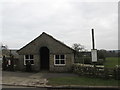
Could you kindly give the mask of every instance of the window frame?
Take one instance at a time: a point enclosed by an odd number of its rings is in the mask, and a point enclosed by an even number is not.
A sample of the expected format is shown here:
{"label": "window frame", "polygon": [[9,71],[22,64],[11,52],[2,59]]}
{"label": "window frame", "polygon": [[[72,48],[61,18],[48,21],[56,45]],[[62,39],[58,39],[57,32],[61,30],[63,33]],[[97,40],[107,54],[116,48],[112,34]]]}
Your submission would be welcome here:
{"label": "window frame", "polygon": [[[66,55],[62,54],[58,54],[54,55],[54,65],[57,66],[65,66],[66,64]],[[64,60],[65,63],[63,64],[56,64],[56,60],[59,60],[59,62],[62,60]],[[59,59],[56,59],[56,55],[59,55]],[[61,59],[61,55],[64,55],[64,59]]]}
{"label": "window frame", "polygon": [[[33,54],[33,59],[30,59],[30,56],[31,54],[28,55],[27,53],[28,57],[28,59],[26,59],[26,55],[24,55],[24,65],[26,65],[26,61],[28,60],[29,61],[33,60],[33,63],[34,63],[34,56]],[[35,65],[33,64],[31,64],[31,65]]]}

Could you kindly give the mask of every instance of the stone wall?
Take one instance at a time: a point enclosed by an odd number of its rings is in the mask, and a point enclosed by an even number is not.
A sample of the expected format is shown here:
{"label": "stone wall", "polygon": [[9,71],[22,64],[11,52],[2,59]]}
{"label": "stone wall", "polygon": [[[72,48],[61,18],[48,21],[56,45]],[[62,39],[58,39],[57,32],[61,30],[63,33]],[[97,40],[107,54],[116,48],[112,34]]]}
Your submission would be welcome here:
{"label": "stone wall", "polygon": [[[54,65],[54,55],[56,54],[50,54],[49,58],[50,62],[49,67],[49,71],[54,72],[64,72],[71,71],[71,68],[74,62],[74,54],[65,54],[66,56],[66,64],[67,65],[59,66]],[[40,71],[40,56],[38,55],[34,55],[34,65],[32,65],[32,70],[35,71]],[[19,70],[24,71],[25,71],[26,66],[24,64],[24,55],[20,55],[19,62],[20,62],[19,65]]]}
{"label": "stone wall", "polygon": [[72,66],[74,62],[74,54],[65,54],[66,56],[66,64],[61,66],[57,65],[54,65],[54,54],[51,54],[50,57],[50,71],[55,72],[64,72],[71,71]]}
{"label": "stone wall", "polygon": [[24,64],[24,55],[19,55],[19,67],[18,65],[19,69],[19,70],[23,71],[25,69]]}
{"label": "stone wall", "polygon": [[[42,35],[38,37],[22,48],[18,51],[19,55],[20,55],[19,58],[20,64],[19,66],[20,70],[25,70],[24,61],[24,55],[34,55],[34,65],[32,65],[32,69],[35,71],[40,71],[40,48],[43,47],[47,47],[49,50],[49,60],[50,60],[49,64],[50,62],[49,67],[49,71],[70,71],[71,69],[71,67],[74,62],[74,51],[70,48],[62,43],[55,39],[51,36],[48,35],[44,33]],[[66,55],[66,65],[64,66],[55,66],[54,63],[54,55],[56,55],[57,54],[62,54]]]}

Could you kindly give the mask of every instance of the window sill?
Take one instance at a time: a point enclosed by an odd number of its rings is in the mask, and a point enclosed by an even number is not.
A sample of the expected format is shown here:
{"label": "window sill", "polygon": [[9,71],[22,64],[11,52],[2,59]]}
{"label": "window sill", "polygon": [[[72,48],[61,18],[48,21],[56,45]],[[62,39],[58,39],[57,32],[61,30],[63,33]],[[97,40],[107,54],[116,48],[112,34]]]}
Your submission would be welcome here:
{"label": "window sill", "polygon": [[54,66],[66,66],[66,64],[54,64]]}
{"label": "window sill", "polygon": [[[33,66],[35,64],[30,64]],[[27,64],[23,65],[26,66],[26,65]]]}

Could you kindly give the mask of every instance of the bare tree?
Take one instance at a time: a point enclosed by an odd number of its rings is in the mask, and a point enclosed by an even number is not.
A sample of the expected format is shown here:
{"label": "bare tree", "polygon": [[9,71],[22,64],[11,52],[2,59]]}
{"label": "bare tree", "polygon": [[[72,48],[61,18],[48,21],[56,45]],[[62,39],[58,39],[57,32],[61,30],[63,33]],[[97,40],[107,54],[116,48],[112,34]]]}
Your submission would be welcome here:
{"label": "bare tree", "polygon": [[72,46],[73,49],[78,52],[82,51],[86,51],[85,46],[78,43],[74,43]]}

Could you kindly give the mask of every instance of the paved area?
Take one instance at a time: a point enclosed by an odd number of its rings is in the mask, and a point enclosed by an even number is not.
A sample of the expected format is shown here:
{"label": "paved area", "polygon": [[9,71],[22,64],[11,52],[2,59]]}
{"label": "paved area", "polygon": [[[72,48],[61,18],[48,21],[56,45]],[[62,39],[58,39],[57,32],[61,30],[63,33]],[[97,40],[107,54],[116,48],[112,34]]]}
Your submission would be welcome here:
{"label": "paved area", "polygon": [[118,90],[118,87],[96,87],[92,86],[94,87],[89,86],[91,87],[85,87],[87,86],[83,87],[75,86],[68,87],[70,86],[48,86],[47,83],[49,78],[56,77],[72,77],[70,76],[79,77],[75,74],[69,73],[56,73],[44,72],[44,71],[37,73],[33,73],[21,72],[17,72],[3,71],[2,74],[2,84],[3,88],[26,88],[36,90],[36,89],[43,90],[89,90],[87,89],[92,90],[99,90],[103,89],[108,90]]}
{"label": "paved area", "polygon": [[21,90],[50,90],[48,89],[43,87],[39,88],[33,87],[27,87],[19,86],[15,86],[3,85],[2,88],[2,90],[18,90],[16,89]]}
{"label": "paved area", "polygon": [[10,85],[12,86],[6,85],[2,85],[2,88],[35,88],[33,87],[28,87],[18,86],[14,86]]}
{"label": "paved area", "polygon": [[37,75],[37,73],[33,73],[19,72],[9,72],[3,71],[2,74],[2,84],[5,85],[14,85],[21,86],[19,85],[26,86],[45,86],[47,82],[48,82],[46,78],[43,78],[41,74]]}
{"label": "paved area", "polygon": [[69,73],[54,73],[46,72],[42,71],[44,72],[34,73],[20,72],[13,72],[7,71],[3,71],[2,74],[2,84],[5,85],[11,85],[22,86],[26,86],[41,87],[46,87],[47,86],[48,78],[57,77],[61,77],[66,76],[67,77],[76,76],[77,78],[77,75]]}

